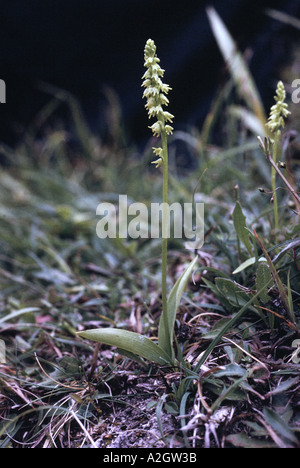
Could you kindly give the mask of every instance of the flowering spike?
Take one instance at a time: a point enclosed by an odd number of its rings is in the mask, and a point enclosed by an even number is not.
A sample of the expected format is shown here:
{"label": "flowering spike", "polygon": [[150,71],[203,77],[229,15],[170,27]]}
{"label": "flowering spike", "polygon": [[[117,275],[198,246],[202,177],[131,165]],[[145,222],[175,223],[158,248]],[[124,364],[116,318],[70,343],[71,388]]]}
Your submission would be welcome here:
{"label": "flowering spike", "polygon": [[277,83],[276,95],[274,98],[276,102],[271,108],[270,115],[267,124],[268,127],[273,133],[277,131],[280,127],[284,127],[284,119],[291,113],[288,110],[288,106],[285,102],[286,94],[284,86],[281,80]]}
{"label": "flowering spike", "polygon": [[[169,85],[163,83],[161,78],[163,77],[164,71],[159,64],[160,60],[156,55],[156,47],[154,41],[150,39],[148,39],[145,46],[144,54],[145,66],[148,69],[142,77],[143,81],[142,85],[145,89],[143,95],[147,100],[145,107],[147,109],[149,118],[156,117],[157,121],[149,127],[152,131],[154,136],[160,136],[163,131],[168,135],[173,133],[173,129],[170,125],[166,125],[167,122],[172,123],[174,116],[170,113],[163,110],[163,106],[167,106],[169,102],[168,98],[166,96],[170,89]],[[156,162],[160,160],[159,158],[158,160],[153,162],[157,164],[157,166],[161,164]],[[158,154],[155,149],[155,154],[158,155]]]}

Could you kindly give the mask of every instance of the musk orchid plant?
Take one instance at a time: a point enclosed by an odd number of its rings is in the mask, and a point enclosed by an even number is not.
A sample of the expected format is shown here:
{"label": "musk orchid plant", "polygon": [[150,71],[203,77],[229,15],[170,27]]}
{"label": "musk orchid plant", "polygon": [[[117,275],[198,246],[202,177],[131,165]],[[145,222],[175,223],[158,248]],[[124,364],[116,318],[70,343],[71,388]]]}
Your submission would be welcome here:
{"label": "musk orchid plant", "polygon": [[275,232],[278,231],[279,223],[278,204],[276,190],[276,176],[279,175],[286,185],[296,203],[298,214],[300,214],[299,210],[300,202],[299,196],[280,170],[278,166],[278,160],[280,148],[280,141],[282,129],[285,124],[285,118],[287,118],[290,113],[288,109],[288,105],[285,101],[286,97],[286,92],[282,81],[279,81],[276,90],[276,94],[274,97],[275,103],[271,108],[269,117],[266,125],[273,138],[266,137],[263,143],[261,137],[258,137],[261,148],[266,155],[272,167],[271,170],[271,178],[273,197],[272,196],[274,212],[274,222]]}
{"label": "musk orchid plant", "polygon": [[172,134],[173,128],[168,123],[172,123],[174,116],[163,108],[170,102],[166,96],[171,88],[162,81],[164,71],[159,64],[160,60],[156,54],[156,47],[154,41],[150,39],[146,42],[144,53],[144,64],[147,69],[142,78],[144,90],[143,95],[147,102],[145,106],[148,112],[149,118],[156,118],[155,122],[150,127],[154,136],[161,137],[161,147],[152,148],[157,159],[152,162],[158,167],[162,167],[163,171],[162,208],[162,312],[159,323],[158,336],[158,343],[154,342],[145,336],[131,331],[114,328],[103,328],[89,330],[77,333],[82,337],[111,346],[116,346],[119,353],[141,362],[140,357],[161,365],[177,365],[173,345],[174,329],[176,314],[184,290],[198,258],[196,256],[178,279],[167,298],[167,242],[169,217],[167,209],[168,197],[168,145],[167,141],[168,135]]}
{"label": "musk orchid plant", "polygon": [[[146,98],[147,102],[145,106],[148,111],[149,118],[155,117],[157,119],[150,127],[154,136],[161,137],[162,147],[153,148],[155,156],[159,158],[152,162],[158,167],[162,165],[163,171],[163,190],[162,199],[163,203],[162,210],[162,226],[166,226],[167,220],[166,205],[168,202],[168,155],[167,136],[173,132],[173,128],[166,122],[172,123],[174,116],[168,112],[163,110],[163,106],[168,105],[169,101],[166,96],[171,88],[166,84],[161,81],[165,71],[159,65],[160,60],[156,55],[156,47],[154,41],[149,39],[146,44],[144,54],[144,65],[147,69],[142,78],[144,80],[142,84],[145,89],[142,98]],[[164,321],[163,326],[166,336],[166,342],[170,344],[170,333],[167,320],[167,237],[162,234],[162,299],[163,311],[162,316]],[[170,352],[170,348],[166,351]]]}

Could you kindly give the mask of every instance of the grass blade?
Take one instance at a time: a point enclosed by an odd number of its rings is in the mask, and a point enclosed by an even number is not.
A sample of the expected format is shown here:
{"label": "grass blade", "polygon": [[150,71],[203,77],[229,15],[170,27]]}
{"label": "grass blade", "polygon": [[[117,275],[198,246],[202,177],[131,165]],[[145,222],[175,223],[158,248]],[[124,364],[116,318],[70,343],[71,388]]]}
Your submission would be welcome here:
{"label": "grass blade", "polygon": [[275,10],[277,9],[267,8],[265,13],[274,19],[282,22],[286,24],[290,25],[299,30],[300,30],[300,20],[293,16],[281,11]]}
{"label": "grass blade", "polygon": [[234,41],[222,20],[213,7],[207,8],[207,13],[213,33],[215,37],[224,59],[228,65],[232,77],[238,89],[240,95],[246,102],[249,107],[260,122],[263,129],[266,121],[264,109],[256,86],[245,61],[239,52]]}

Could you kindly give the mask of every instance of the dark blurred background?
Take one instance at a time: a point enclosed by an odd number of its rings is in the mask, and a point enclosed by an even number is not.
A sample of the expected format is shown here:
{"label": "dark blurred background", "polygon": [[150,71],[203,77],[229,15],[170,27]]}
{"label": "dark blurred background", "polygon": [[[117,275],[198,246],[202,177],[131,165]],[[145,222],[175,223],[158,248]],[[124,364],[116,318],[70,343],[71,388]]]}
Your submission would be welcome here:
{"label": "dark blurred background", "polygon": [[250,67],[266,107],[271,106],[275,88],[281,69],[291,58],[292,46],[299,36],[299,31],[266,15],[264,10],[269,7],[285,12],[296,17],[300,16],[299,0],[263,0],[256,2],[249,0],[182,1],[164,0],[12,0],[0,2],[0,78],[5,80],[7,89],[6,104],[0,104],[0,140],[13,145],[21,136],[41,108],[50,100],[51,96],[40,89],[40,81],[68,90],[78,98],[92,130],[100,134],[105,131],[104,110],[106,98],[103,90],[107,86],[111,87],[119,98],[126,131],[132,141],[142,141],[149,133],[147,116],[142,99],[141,77],[144,72],[143,63],[143,51],[146,40],[150,37],[155,40],[162,67],[167,70],[164,79],[173,89],[169,109],[176,117],[176,126],[201,125],[216,91],[226,77],[224,63],[209,25],[205,9],[209,5],[215,7],[242,51],[252,50]]}

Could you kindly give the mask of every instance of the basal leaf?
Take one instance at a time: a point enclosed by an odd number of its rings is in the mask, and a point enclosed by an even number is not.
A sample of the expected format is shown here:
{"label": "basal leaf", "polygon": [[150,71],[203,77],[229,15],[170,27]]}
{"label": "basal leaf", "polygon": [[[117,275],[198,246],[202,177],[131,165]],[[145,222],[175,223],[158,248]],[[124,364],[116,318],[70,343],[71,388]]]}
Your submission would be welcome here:
{"label": "basal leaf", "polygon": [[167,305],[167,319],[169,330],[170,342],[168,342],[164,319],[162,314],[160,319],[158,336],[159,340],[158,342],[160,347],[168,354],[171,356],[174,353],[172,352],[173,346],[173,334],[176,315],[183,293],[198,258],[197,255],[194,259],[183,273],[178,279],[172,289],[168,298]]}
{"label": "basal leaf", "polygon": [[268,302],[269,302],[270,298],[268,294],[268,290],[271,286],[273,282],[272,280],[273,278],[269,267],[267,263],[268,262],[259,262],[257,269],[256,282],[257,291],[262,290],[259,297],[264,304]]}
{"label": "basal leaf", "polygon": [[269,408],[264,408],[263,412],[265,419],[265,420],[280,437],[286,439],[287,443],[297,444],[297,438],[296,436],[285,420],[278,413],[273,410]]}
{"label": "basal leaf", "polygon": [[251,256],[252,254],[252,247],[251,243],[249,239],[249,234],[247,230],[246,221],[246,219],[244,215],[240,204],[239,201],[236,201],[235,210],[234,208],[233,215],[233,219],[234,225],[237,235],[239,239],[244,245],[250,254]]}
{"label": "basal leaf", "polygon": [[142,357],[147,360],[162,365],[171,364],[171,360],[167,353],[156,344],[148,338],[140,334],[126,330],[114,328],[102,328],[98,329],[92,329],[77,333],[79,336],[111,346],[117,347],[120,351],[124,350],[135,355]]}

